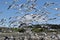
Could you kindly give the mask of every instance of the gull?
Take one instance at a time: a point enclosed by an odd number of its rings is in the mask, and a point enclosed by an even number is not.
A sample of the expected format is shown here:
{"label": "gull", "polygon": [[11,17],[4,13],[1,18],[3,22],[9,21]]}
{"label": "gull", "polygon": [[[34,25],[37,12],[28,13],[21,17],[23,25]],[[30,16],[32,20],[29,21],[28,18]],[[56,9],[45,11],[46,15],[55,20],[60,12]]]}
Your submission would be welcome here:
{"label": "gull", "polygon": [[14,0],[11,5],[8,5],[10,6],[6,9],[10,9],[15,3],[15,2]]}
{"label": "gull", "polygon": [[13,8],[18,9],[18,5],[17,4],[13,4],[9,6],[8,9]]}
{"label": "gull", "polygon": [[34,19],[36,16],[33,16]]}
{"label": "gull", "polygon": [[26,11],[31,12],[33,10],[35,10],[36,13],[38,11],[37,7],[36,9],[33,5],[29,7]]}
{"label": "gull", "polygon": [[9,17],[9,21],[11,18],[13,17]]}
{"label": "gull", "polygon": [[32,2],[36,2],[38,0],[31,0]]}
{"label": "gull", "polygon": [[8,9],[12,8],[13,4],[11,5],[9,5]]}
{"label": "gull", "polygon": [[47,19],[50,20],[55,20],[57,18],[49,18],[51,19]]}
{"label": "gull", "polygon": [[0,22],[3,22],[7,20],[4,18],[0,20],[2,21]]}
{"label": "gull", "polygon": [[12,6],[13,5],[9,5],[8,9],[10,9]]}
{"label": "gull", "polygon": [[52,8],[55,10],[59,11],[60,9],[60,8]]}
{"label": "gull", "polygon": [[6,23],[6,19],[4,18],[0,20],[0,25],[4,25],[2,24]]}
{"label": "gull", "polygon": [[56,4],[54,2],[50,3],[49,2],[45,2],[43,6],[46,8],[46,7]]}
{"label": "gull", "polygon": [[26,6],[26,4],[19,4],[19,7],[22,8]]}
{"label": "gull", "polygon": [[14,18],[14,16],[10,16],[12,17],[9,17],[9,20]]}
{"label": "gull", "polygon": [[3,25],[3,22],[0,22],[0,25]]}
{"label": "gull", "polygon": [[31,12],[32,10],[33,9],[30,8],[26,9],[25,13],[26,12]]}
{"label": "gull", "polygon": [[31,4],[30,8],[35,8],[36,4]]}
{"label": "gull", "polygon": [[20,6],[22,9],[24,5],[22,4]]}
{"label": "gull", "polygon": [[11,24],[16,22],[14,19],[13,21],[9,21],[10,24],[11,22]]}
{"label": "gull", "polygon": [[34,2],[34,3],[38,0],[27,0],[27,3],[25,4],[29,4],[30,2]]}
{"label": "gull", "polygon": [[29,2],[36,2],[38,0],[26,0]]}

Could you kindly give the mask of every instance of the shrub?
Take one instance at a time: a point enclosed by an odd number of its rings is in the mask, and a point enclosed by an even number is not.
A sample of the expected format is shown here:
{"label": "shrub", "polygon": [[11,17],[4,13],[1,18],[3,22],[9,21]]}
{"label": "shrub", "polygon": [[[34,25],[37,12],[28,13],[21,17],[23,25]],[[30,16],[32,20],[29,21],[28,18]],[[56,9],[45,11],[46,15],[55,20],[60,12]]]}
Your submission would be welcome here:
{"label": "shrub", "polygon": [[32,31],[35,32],[40,33],[38,32],[43,32],[45,30],[42,28],[33,28]]}

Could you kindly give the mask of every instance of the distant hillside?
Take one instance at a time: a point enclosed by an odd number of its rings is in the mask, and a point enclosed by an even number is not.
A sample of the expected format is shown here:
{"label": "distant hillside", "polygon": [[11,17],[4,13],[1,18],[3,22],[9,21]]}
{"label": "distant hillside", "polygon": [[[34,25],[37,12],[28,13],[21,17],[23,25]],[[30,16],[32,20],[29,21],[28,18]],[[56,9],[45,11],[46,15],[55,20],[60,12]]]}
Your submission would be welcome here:
{"label": "distant hillside", "polygon": [[[44,29],[47,25],[47,28],[56,29],[60,29],[60,25],[54,24],[38,24],[34,25],[27,26],[30,27],[42,28],[42,25]],[[25,25],[24,27],[26,27]]]}
{"label": "distant hillside", "polygon": [[[32,28],[36,27],[37,28],[42,28],[43,25],[43,28],[47,28],[56,29],[60,29],[60,25],[54,24],[36,24],[36,25],[24,26],[23,25],[23,29],[25,27]],[[9,29],[9,27],[0,27],[0,29]],[[20,26],[17,27],[20,28]]]}

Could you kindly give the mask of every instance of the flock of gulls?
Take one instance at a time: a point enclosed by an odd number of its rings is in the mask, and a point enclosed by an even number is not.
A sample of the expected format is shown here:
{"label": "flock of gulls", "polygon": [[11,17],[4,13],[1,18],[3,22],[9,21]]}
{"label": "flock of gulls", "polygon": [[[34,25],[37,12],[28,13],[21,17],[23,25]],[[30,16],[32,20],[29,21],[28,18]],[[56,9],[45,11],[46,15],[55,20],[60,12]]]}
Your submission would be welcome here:
{"label": "flock of gulls", "polygon": [[[55,14],[57,17],[51,18],[50,19],[48,15],[52,14],[47,10],[45,9],[49,8],[52,10],[59,11],[60,11],[60,8],[50,8],[51,6],[55,5],[59,6],[60,5],[54,2],[46,2],[42,5],[44,6],[41,6],[41,9],[37,8],[37,6],[40,7],[36,4],[38,3],[36,2],[40,0],[26,0],[26,2],[22,4],[18,4],[15,2],[19,2],[19,0],[12,0],[13,2],[9,5],[8,5],[7,10],[13,9],[12,10],[14,9],[19,11],[16,12],[17,15],[17,13],[21,14],[21,12],[25,13],[21,16],[17,16],[9,17],[8,21],[9,20],[8,24],[9,23],[8,27],[9,25],[9,27],[14,26],[12,27],[18,26],[19,26],[19,25],[24,23],[28,25],[30,24],[37,23],[35,22],[39,23],[46,22],[50,20],[55,20],[58,19],[56,18],[60,16],[60,13]],[[0,25],[4,25],[4,22],[5,24],[7,20],[5,18],[1,18],[3,19],[0,19]],[[9,2],[5,2],[5,4],[9,4],[7,3]],[[0,13],[4,13],[2,12],[0,12]]]}

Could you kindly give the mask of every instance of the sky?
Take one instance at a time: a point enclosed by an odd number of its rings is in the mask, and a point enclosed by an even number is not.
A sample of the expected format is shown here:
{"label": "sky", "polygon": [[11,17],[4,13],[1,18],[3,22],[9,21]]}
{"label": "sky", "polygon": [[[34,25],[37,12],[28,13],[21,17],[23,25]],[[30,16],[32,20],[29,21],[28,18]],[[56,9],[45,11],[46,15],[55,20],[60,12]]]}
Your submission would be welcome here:
{"label": "sky", "polygon": [[[46,10],[48,10],[51,14],[48,15],[50,19],[51,18],[55,18],[56,17],[58,19],[48,21],[47,23],[52,24],[60,24],[60,16],[55,16],[58,14],[60,14],[60,10],[57,11],[52,8],[60,8],[60,0],[37,0],[36,5],[37,3],[37,9],[41,9],[41,8],[44,4],[45,2],[49,2],[47,3],[51,2],[55,2],[56,4],[57,5],[53,5],[51,6],[46,8]],[[24,15],[24,11],[21,12],[20,10],[20,13],[15,13],[19,11],[15,9],[10,9],[8,10],[9,5],[11,5],[14,0],[0,0],[0,19],[5,18],[7,19],[7,23],[9,21],[8,18],[12,16],[20,16]],[[27,0],[19,0],[14,4],[21,4],[26,3]],[[5,24],[8,25],[8,23]],[[22,14],[22,12],[23,12],[23,13]]]}

